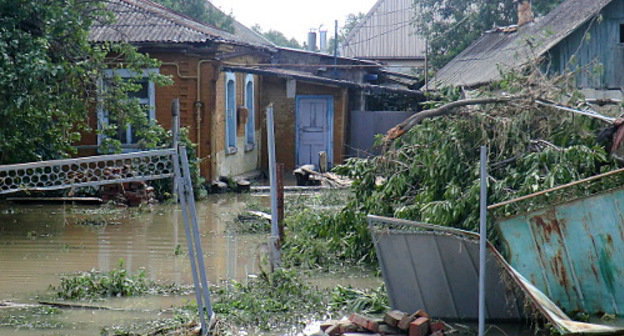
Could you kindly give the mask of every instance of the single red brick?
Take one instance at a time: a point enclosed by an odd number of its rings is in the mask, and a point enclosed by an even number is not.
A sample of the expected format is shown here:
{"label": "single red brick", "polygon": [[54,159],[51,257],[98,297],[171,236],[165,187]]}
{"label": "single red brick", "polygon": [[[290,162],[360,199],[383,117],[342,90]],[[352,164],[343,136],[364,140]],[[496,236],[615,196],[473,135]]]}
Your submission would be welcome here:
{"label": "single red brick", "polygon": [[396,327],[398,324],[407,314],[398,310],[388,311],[384,316],[384,322],[388,325],[394,327]]}
{"label": "single red brick", "polygon": [[376,332],[378,332],[379,328],[378,322],[373,319],[372,318],[361,315],[354,313],[349,317],[350,321],[359,326],[369,331]]}
{"label": "single red brick", "polygon": [[410,323],[416,320],[419,316],[415,314],[407,315],[404,316],[399,322],[397,326],[400,329],[406,331],[409,329]]}
{"label": "single red brick", "polygon": [[410,323],[409,330],[409,336],[427,336],[429,332],[429,318],[423,317],[419,317],[414,321]]}

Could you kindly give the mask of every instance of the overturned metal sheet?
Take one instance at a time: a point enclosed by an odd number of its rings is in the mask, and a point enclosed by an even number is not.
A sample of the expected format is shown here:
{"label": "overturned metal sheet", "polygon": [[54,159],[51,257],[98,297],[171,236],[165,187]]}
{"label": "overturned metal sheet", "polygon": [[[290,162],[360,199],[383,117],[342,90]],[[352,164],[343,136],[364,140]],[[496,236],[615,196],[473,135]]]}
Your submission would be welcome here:
{"label": "overturned metal sheet", "polygon": [[[393,308],[408,311],[424,309],[435,318],[450,319],[476,319],[478,311],[478,234],[460,230],[415,222],[375,216],[368,216],[370,227],[390,299]],[[488,242],[486,298],[487,318],[493,320],[523,319],[536,313],[552,324],[561,334],[620,334],[624,330],[614,327],[573,321],[554,303],[547,296],[534,286],[504,260],[500,253]],[[410,226],[411,230],[403,229]]]}
{"label": "overturned metal sheet", "polygon": [[566,311],[582,311],[590,313],[608,313],[622,316],[624,310],[624,243],[624,189],[611,192],[502,220],[497,223],[508,255],[508,261],[515,269]]}
{"label": "overturned metal sheet", "polygon": [[[478,316],[478,281],[479,249],[478,240],[463,238],[443,232],[423,231],[381,230],[372,229],[372,232],[384,278],[393,308],[412,313],[422,308],[436,318],[451,320],[476,320]],[[503,271],[490,252],[486,259],[488,272],[486,279],[487,292],[493,294],[486,297],[486,317],[492,320],[519,320],[523,318],[522,307],[523,301],[508,291],[500,276]],[[371,224],[387,223],[402,224],[392,219],[370,218]]]}

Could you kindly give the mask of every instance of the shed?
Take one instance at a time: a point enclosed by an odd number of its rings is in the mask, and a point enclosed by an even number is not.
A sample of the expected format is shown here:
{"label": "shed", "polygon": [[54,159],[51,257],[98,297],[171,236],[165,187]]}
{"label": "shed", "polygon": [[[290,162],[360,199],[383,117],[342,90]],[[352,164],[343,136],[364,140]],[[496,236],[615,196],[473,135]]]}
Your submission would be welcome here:
{"label": "shed", "polygon": [[567,0],[546,15],[531,23],[519,27],[515,26],[499,28],[487,32],[442,68],[430,82],[429,88],[440,88],[448,86],[476,87],[494,81],[502,79],[502,73],[513,70],[519,70],[536,60],[543,71],[552,74],[578,70],[576,78],[578,87],[589,93],[599,90],[605,91],[621,88],[624,82],[619,74],[624,70],[624,0]]}

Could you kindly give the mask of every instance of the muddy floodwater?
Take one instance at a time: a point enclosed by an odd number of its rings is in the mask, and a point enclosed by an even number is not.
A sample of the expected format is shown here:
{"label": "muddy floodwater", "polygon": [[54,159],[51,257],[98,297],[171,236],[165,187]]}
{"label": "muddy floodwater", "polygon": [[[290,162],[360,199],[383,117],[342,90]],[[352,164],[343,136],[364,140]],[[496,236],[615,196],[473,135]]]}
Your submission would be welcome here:
{"label": "muddy floodwater", "polygon": [[[156,281],[192,284],[192,279],[186,249],[183,221],[180,210],[172,205],[158,205],[149,210],[107,208],[65,205],[22,205],[0,204],[0,301],[33,304],[43,300],[54,300],[50,286],[57,286],[62,275],[95,269],[105,271],[115,268],[122,258],[129,270],[145,269],[149,278]],[[192,301],[192,295],[161,297],[115,298],[93,303],[114,309],[109,311],[91,310],[11,309],[0,307],[0,335],[99,335],[102,328],[115,325],[126,326],[173,316],[172,308]],[[211,282],[229,279],[244,281],[258,270],[258,255],[267,251],[264,245],[268,238],[264,235],[236,234],[227,229],[227,223],[244,210],[250,195],[214,195],[198,204],[198,213],[208,276]],[[357,286],[373,287],[381,283],[380,279],[364,274],[360,277],[342,278],[338,281]],[[332,286],[337,280],[321,278],[318,286]]]}
{"label": "muddy floodwater", "polygon": [[[22,303],[34,303],[50,296],[49,286],[57,286],[62,275],[94,269],[106,271],[116,267],[122,258],[129,270],[145,269],[150,279],[181,284],[192,284],[189,264],[185,251],[184,227],[180,211],[173,205],[160,205],[149,210],[131,210],[63,205],[37,206],[21,206],[1,205],[0,210],[0,300]],[[166,310],[192,300],[190,296],[111,299],[98,304],[124,311],[99,311],[65,310],[61,313],[45,311],[33,313],[11,309],[0,309],[0,335],[98,335],[101,328],[117,324],[125,325],[147,321],[173,314]],[[214,282],[224,279],[243,280],[256,271],[256,255],[258,247],[266,240],[262,235],[235,235],[227,233],[226,224],[245,207],[242,196],[223,195],[211,197],[197,205],[209,278]]]}

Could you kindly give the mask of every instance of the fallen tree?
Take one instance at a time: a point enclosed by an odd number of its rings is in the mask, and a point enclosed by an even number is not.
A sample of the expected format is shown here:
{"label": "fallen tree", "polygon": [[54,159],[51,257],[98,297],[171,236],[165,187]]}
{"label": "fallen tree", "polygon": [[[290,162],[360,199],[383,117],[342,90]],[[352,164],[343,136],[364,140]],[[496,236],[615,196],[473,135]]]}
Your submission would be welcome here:
{"label": "fallen tree", "polygon": [[416,125],[426,119],[447,115],[458,110],[457,108],[469,106],[505,103],[517,100],[525,99],[529,96],[523,95],[515,95],[513,96],[502,96],[486,97],[471,99],[465,99],[451,102],[434,109],[423,111],[415,114],[391,129],[387,133],[384,141],[389,142],[395,140],[404,134]]}
{"label": "fallen tree", "polygon": [[[501,83],[485,88],[471,99],[443,98],[438,107],[417,114],[397,127],[401,134],[396,133],[382,155],[365,159],[349,159],[346,164],[335,168],[334,172],[352,179],[353,198],[342,211],[334,215],[307,220],[316,223],[305,236],[321,239],[325,242],[323,246],[337,246],[344,260],[374,262],[375,258],[366,223],[366,215],[370,214],[408,219],[469,230],[477,230],[479,221],[479,147],[486,144],[489,148],[489,204],[495,204],[616,169],[618,164],[609,151],[611,144],[598,141],[598,135],[606,128],[614,126],[602,120],[537,104],[536,98],[584,110],[585,99],[569,85],[570,81],[564,76],[549,81],[537,73],[525,76],[510,74]],[[624,173],[498,208],[491,213],[491,218],[507,216],[612,188],[624,185]],[[286,246],[296,251],[303,247],[287,242]],[[495,230],[489,230],[494,234],[490,238],[496,241]],[[508,92],[503,97],[499,92]],[[617,137],[616,133],[607,138]]]}

